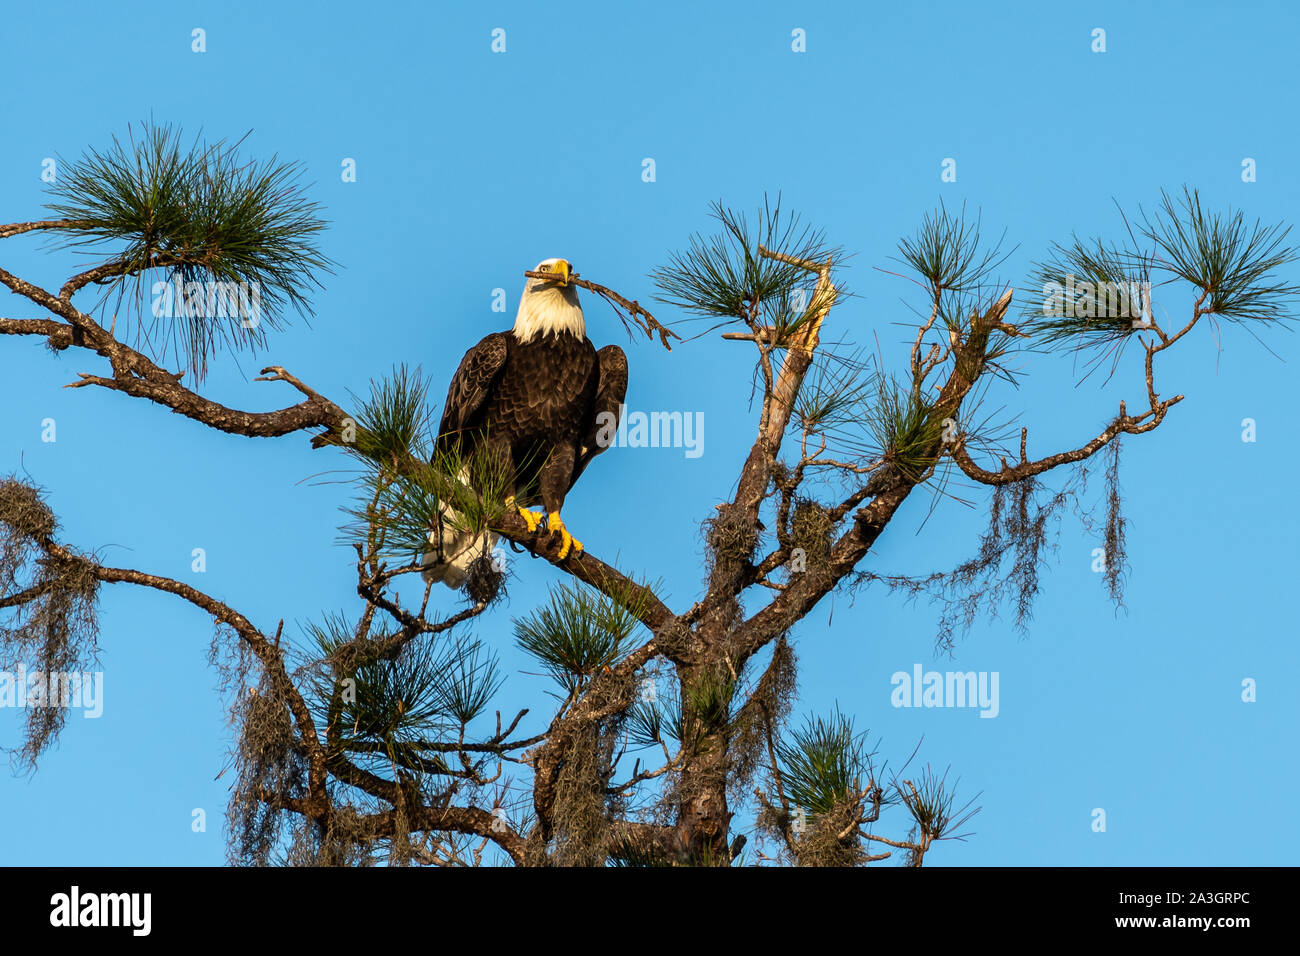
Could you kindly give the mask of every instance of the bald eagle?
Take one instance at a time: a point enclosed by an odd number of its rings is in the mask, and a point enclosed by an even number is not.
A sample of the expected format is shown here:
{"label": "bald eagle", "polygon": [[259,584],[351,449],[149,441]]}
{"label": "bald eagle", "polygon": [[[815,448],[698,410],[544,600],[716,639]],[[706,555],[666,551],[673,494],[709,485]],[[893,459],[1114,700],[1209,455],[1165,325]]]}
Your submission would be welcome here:
{"label": "bald eagle", "polygon": [[[506,507],[517,510],[534,532],[545,522],[548,533],[561,537],[560,559],[584,547],[568,531],[560,516],[567,494],[592,459],[603,450],[618,423],[626,393],[628,372],[625,353],[613,344],[597,350],[586,337],[584,318],[568,260],[550,257],[533,269],[548,276],[527,280],[512,330],[489,334],[465,354],[450,383],[434,454],[468,462],[470,456],[491,455],[505,467],[508,480]],[[444,505],[438,524],[429,535],[430,550],[423,558],[425,579],[458,588],[464,583],[469,564],[492,548],[496,536],[455,530],[456,516]],[[526,507],[541,502],[545,515]]]}

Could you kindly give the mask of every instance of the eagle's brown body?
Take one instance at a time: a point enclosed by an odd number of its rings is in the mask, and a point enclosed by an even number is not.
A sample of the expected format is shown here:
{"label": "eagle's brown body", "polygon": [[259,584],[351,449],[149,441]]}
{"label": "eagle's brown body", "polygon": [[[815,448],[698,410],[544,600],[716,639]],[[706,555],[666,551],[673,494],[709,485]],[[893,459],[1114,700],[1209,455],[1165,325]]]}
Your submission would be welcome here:
{"label": "eagle's brown body", "polygon": [[602,422],[617,421],[627,384],[627,361],[620,347],[608,346],[598,352],[588,339],[566,332],[537,337],[521,343],[512,331],[489,334],[465,355],[452,381],[439,430],[438,452],[488,453],[509,458],[515,477],[514,495],[522,506],[540,502],[548,513],[561,512],[566,495],[593,456],[603,450],[596,439]]}

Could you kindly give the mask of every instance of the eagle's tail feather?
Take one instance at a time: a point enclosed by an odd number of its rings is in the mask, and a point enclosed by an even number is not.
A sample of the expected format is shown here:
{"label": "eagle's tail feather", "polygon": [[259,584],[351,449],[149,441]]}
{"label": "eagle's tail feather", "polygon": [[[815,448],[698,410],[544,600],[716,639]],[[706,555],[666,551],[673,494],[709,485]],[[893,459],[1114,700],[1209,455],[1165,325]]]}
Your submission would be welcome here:
{"label": "eagle's tail feather", "polygon": [[434,547],[422,556],[422,576],[426,583],[439,582],[454,590],[458,590],[464,585],[470,565],[481,556],[490,554],[498,537],[487,531],[477,533],[456,530],[456,526],[462,524],[459,514],[444,504],[439,511],[440,519],[437,527],[430,531],[428,541]]}

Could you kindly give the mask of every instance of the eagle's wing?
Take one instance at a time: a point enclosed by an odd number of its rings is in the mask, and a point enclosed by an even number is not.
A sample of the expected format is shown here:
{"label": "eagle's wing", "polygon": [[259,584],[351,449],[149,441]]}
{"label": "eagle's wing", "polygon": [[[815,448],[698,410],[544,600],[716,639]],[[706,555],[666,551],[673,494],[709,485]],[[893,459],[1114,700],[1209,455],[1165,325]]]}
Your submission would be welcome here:
{"label": "eagle's wing", "polygon": [[458,439],[469,426],[485,402],[493,386],[499,378],[507,358],[506,333],[493,333],[484,338],[466,353],[451,380],[439,429],[437,445],[439,451],[450,451]]}
{"label": "eagle's wing", "polygon": [[608,345],[598,351],[599,385],[588,418],[585,431],[575,464],[571,486],[575,483],[592,458],[604,451],[612,442],[626,394],[628,381],[628,367],[626,357],[622,349],[616,345]]}

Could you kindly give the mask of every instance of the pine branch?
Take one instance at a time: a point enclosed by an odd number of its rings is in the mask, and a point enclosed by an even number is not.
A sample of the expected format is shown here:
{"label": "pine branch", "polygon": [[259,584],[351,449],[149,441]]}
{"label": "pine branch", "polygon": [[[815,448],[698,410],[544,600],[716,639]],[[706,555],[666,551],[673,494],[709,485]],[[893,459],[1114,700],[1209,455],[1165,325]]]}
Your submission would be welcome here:
{"label": "pine branch", "polygon": [[[255,349],[265,345],[265,331],[279,329],[285,308],[307,317],[311,290],[321,288],[318,274],[331,272],[333,263],[320,251],[316,241],[325,224],[297,181],[304,168],[298,163],[248,162],[238,154],[239,143],[199,141],[183,147],[180,129],[148,123],[105,150],[89,150],[78,160],[62,160],[59,178],[49,187],[51,212],[64,218],[40,226],[61,234],[64,247],[114,247],[108,261],[71,279],[60,292],[65,301],[90,283],[105,285],[119,300],[122,318],[146,342],[156,328],[162,343],[154,358],[163,362],[171,348],[185,357],[191,376],[200,381],[205,377],[209,359],[218,348]],[[163,289],[180,285],[179,314],[160,315],[155,303],[149,309],[154,322],[145,324],[144,279],[151,272],[161,277]],[[199,306],[191,291],[195,282],[201,289],[242,287],[249,293],[232,315],[227,301]]]}

